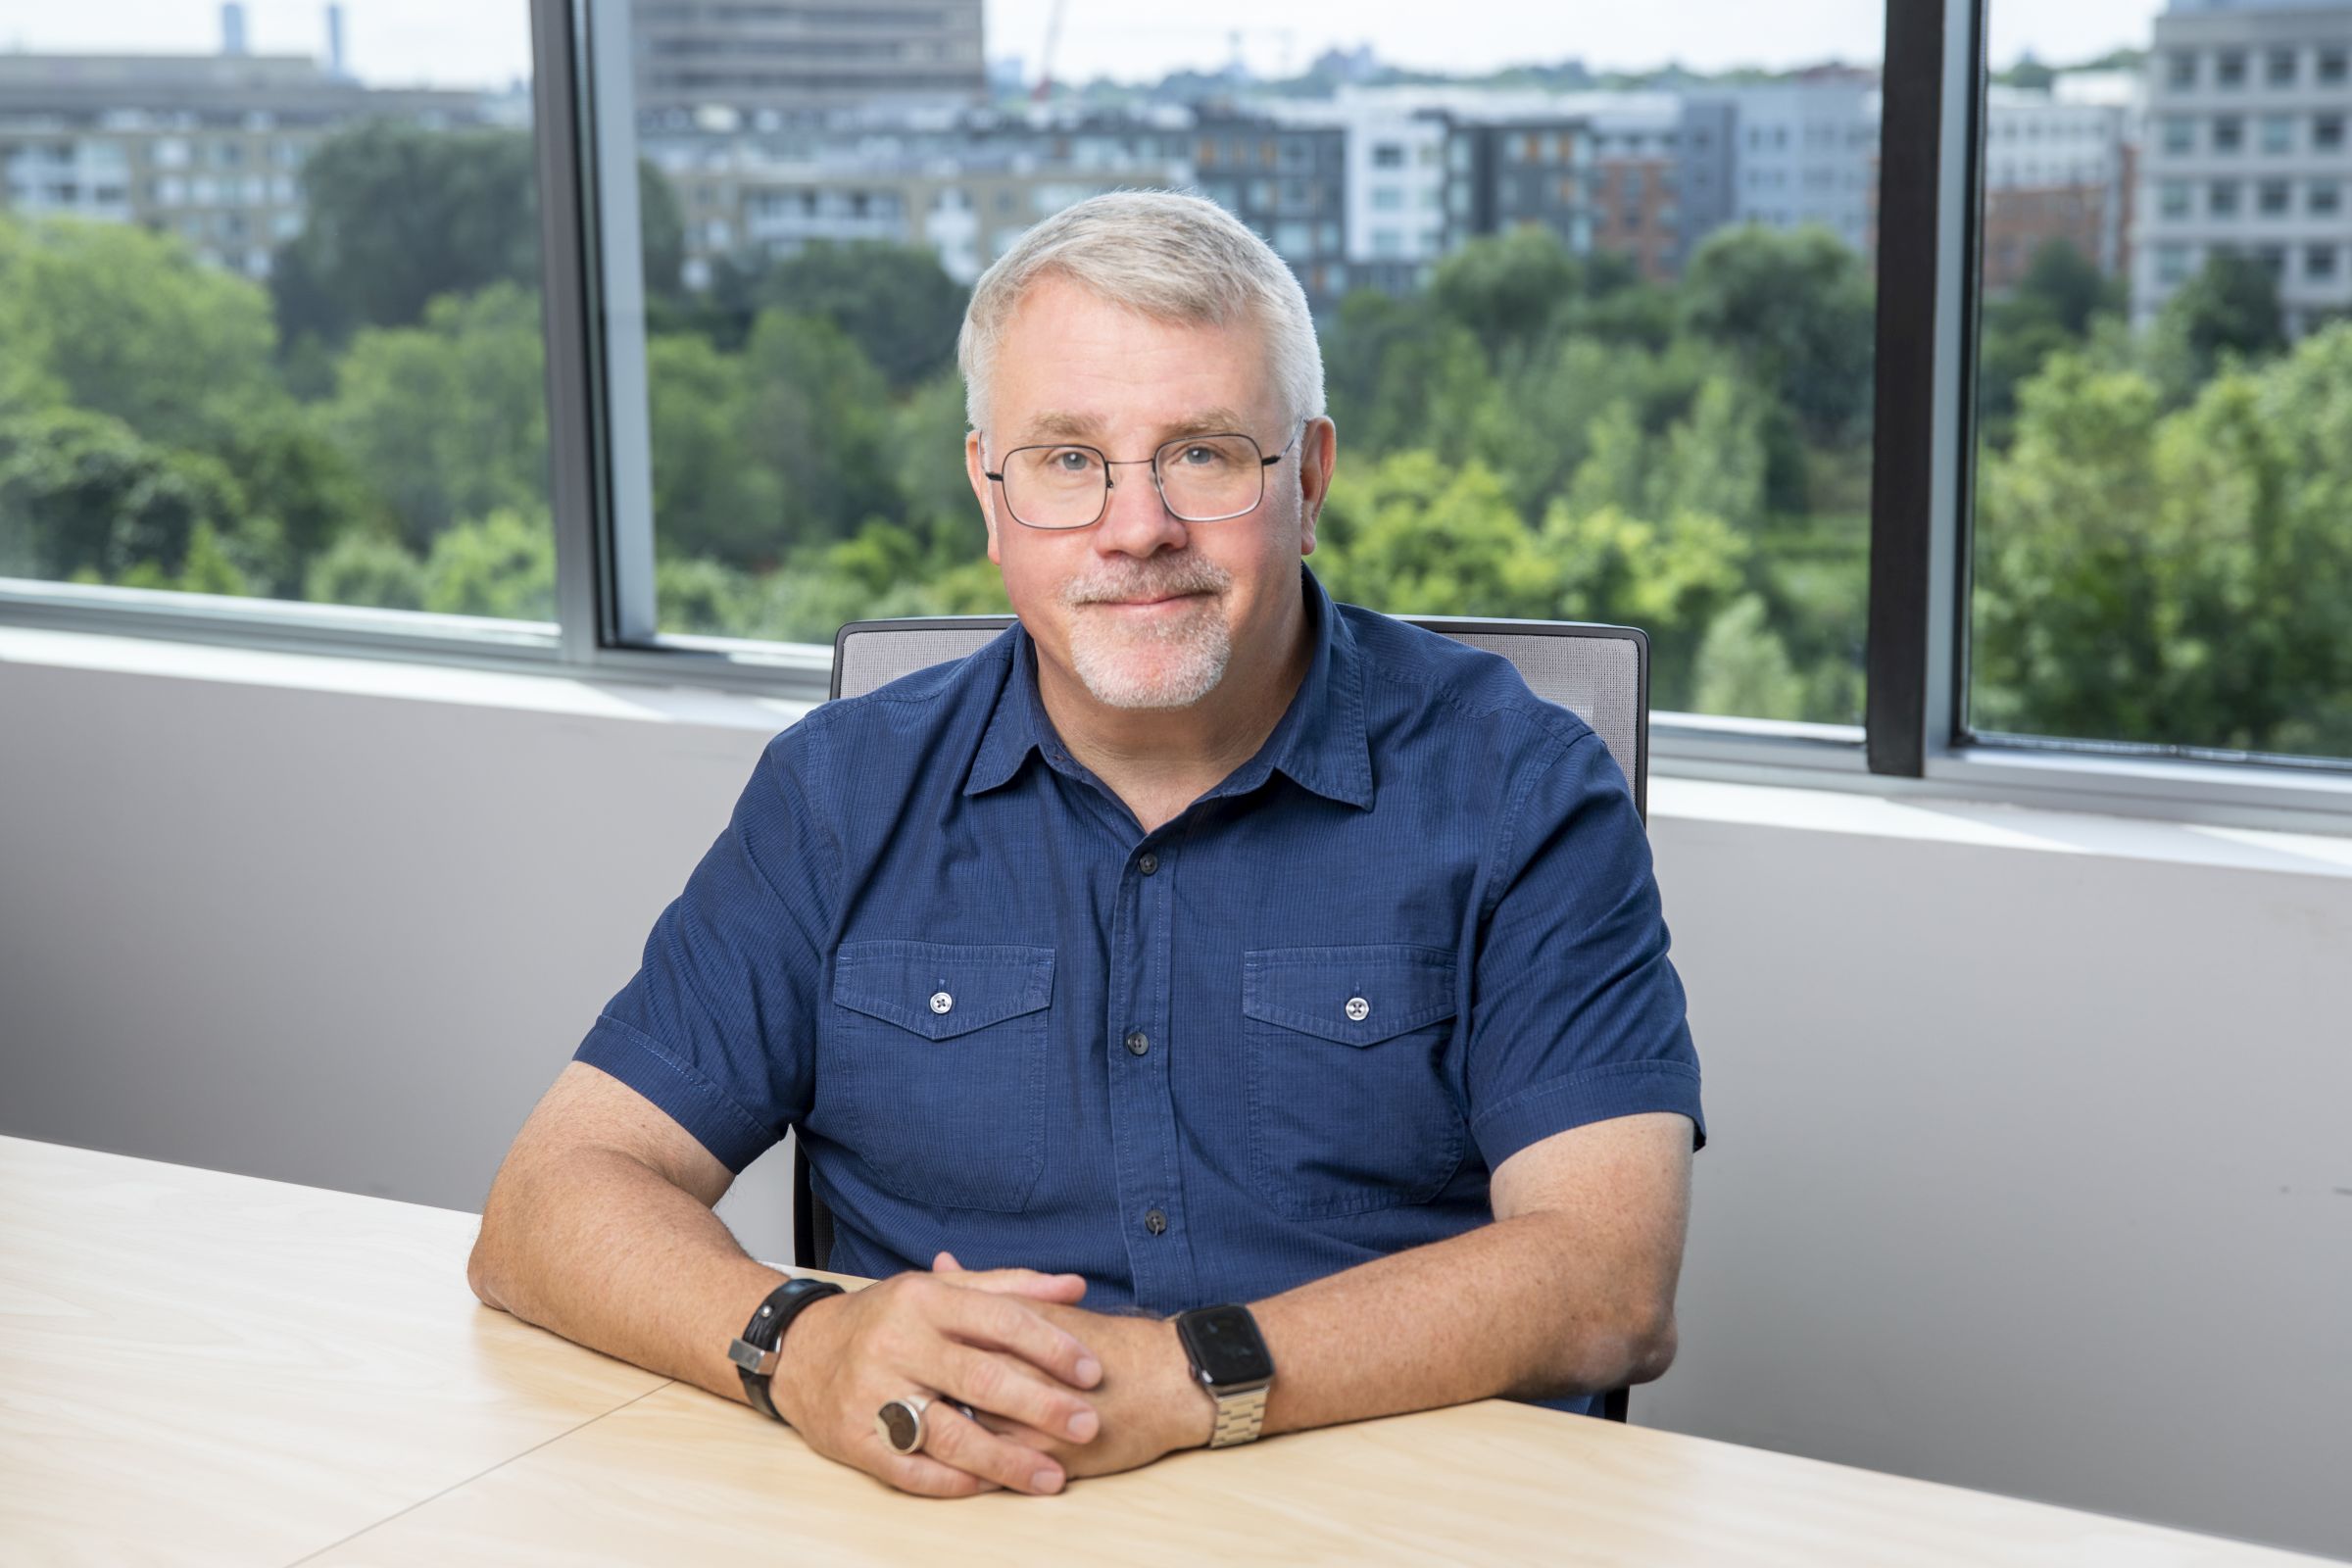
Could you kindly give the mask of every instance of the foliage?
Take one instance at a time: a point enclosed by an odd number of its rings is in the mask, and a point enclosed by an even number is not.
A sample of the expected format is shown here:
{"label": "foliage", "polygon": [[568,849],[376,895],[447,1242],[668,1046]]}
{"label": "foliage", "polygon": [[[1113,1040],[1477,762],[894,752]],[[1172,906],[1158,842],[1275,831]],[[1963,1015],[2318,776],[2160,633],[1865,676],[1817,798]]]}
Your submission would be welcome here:
{"label": "foliage", "polygon": [[[307,211],[303,231],[276,252],[271,284],[280,334],[289,349],[309,337],[339,346],[364,327],[398,328],[420,324],[432,300],[506,283],[535,296],[540,274],[538,184],[532,140],[528,131],[500,129],[435,130],[392,121],[375,121],[339,132],[313,152],[302,173]],[[639,197],[646,287],[658,297],[676,291],[683,263],[683,226],[675,195],[658,172],[640,163]]]}
{"label": "foliage", "polygon": [[1990,728],[2164,744],[2352,756],[2352,645],[2342,612],[2352,594],[2352,325],[2336,325],[2266,367],[2224,370],[2186,408],[2167,412],[2163,388],[2144,370],[2096,368],[2081,355],[2059,354],[2022,392],[2016,444],[1983,471],[1976,618],[1979,722]]}

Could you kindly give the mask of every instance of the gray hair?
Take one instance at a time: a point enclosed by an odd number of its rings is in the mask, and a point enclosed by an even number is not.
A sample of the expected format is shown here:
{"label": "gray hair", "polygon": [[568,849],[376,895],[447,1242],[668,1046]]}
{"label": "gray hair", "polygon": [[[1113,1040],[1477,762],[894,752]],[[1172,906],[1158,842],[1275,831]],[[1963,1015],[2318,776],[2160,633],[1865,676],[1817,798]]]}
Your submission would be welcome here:
{"label": "gray hair", "polygon": [[965,383],[967,418],[974,429],[986,427],[989,380],[1005,327],[1031,286],[1046,275],[1063,276],[1106,301],[1169,323],[1220,325],[1253,316],[1267,332],[1269,371],[1295,421],[1325,413],[1322,358],[1305,297],[1297,277],[1266,243],[1225,209],[1200,196],[1165,190],[1117,190],[1090,197],[1035,224],[978,278],[957,339],[957,361]]}

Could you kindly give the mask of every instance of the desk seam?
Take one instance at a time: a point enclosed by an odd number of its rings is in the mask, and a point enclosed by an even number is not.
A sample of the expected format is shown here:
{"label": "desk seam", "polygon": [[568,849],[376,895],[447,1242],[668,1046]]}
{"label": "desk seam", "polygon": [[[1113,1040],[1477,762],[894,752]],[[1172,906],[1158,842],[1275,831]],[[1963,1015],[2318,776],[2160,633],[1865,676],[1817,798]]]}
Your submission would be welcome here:
{"label": "desk seam", "polygon": [[571,1435],[676,1384],[680,1380],[669,1379],[605,1411],[597,1413],[473,1474],[465,1477],[429,1495],[412,1502],[337,1540],[291,1560],[284,1568],[295,1568],[350,1543],[450,1493],[474,1483],[549,1445]]}

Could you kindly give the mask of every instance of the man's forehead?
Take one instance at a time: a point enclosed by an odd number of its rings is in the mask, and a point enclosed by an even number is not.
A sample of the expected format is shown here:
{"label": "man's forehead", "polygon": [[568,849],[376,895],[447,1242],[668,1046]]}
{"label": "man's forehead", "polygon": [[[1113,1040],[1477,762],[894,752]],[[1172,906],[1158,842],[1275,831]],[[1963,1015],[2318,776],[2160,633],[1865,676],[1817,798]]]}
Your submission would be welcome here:
{"label": "man's forehead", "polygon": [[[1041,439],[1093,439],[1111,433],[1114,423],[1125,424],[1127,420],[1110,418],[1100,413],[1067,409],[1047,409],[1019,421],[1018,432],[1025,437]],[[1248,416],[1227,405],[1216,404],[1182,412],[1145,424],[1145,431],[1163,439],[1192,434],[1249,432],[1251,422]]]}

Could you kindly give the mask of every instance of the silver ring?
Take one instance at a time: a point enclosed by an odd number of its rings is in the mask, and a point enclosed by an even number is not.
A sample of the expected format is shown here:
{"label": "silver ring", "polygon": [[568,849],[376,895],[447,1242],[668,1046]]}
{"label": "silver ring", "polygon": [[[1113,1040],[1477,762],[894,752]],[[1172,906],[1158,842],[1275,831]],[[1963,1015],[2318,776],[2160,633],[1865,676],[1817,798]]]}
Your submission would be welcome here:
{"label": "silver ring", "polygon": [[930,1401],[925,1396],[913,1395],[890,1400],[881,1406],[875,1416],[876,1430],[892,1449],[901,1454],[911,1454],[921,1448],[923,1436],[923,1413]]}

